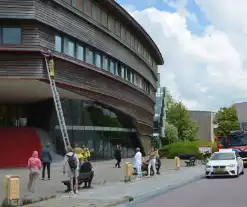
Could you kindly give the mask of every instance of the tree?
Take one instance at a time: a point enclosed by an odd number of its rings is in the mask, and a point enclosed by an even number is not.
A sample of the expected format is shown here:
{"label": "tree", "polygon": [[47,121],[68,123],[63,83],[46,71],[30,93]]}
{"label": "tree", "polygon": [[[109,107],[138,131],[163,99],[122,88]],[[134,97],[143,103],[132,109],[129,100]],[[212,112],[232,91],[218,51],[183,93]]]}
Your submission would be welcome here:
{"label": "tree", "polygon": [[166,106],[168,110],[175,102],[175,101],[172,96],[170,92],[171,91],[166,90]]}
{"label": "tree", "polygon": [[165,132],[165,137],[160,139],[162,140],[162,143],[163,147],[164,145],[172,143],[178,141],[178,132],[177,128],[173,125],[168,123],[167,121],[165,124],[166,134]]}
{"label": "tree", "polygon": [[197,132],[199,128],[195,123],[189,116],[188,110],[186,108],[182,103],[183,102],[179,102],[177,103],[175,102],[169,106],[169,108],[167,111],[167,121],[168,123],[173,125],[177,128],[178,132],[178,135],[179,139],[183,140],[187,140],[192,141],[197,139]]}
{"label": "tree", "polygon": [[239,128],[238,118],[237,115],[236,110],[234,106],[230,107],[223,107],[216,113],[213,124],[214,123],[217,127],[214,132],[216,136],[224,136],[229,135],[231,131],[238,130]]}

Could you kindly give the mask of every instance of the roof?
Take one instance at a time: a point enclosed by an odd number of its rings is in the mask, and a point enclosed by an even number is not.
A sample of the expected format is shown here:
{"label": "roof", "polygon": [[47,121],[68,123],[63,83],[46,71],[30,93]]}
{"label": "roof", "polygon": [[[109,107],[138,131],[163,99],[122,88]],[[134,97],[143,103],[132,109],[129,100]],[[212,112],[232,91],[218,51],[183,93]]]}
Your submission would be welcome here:
{"label": "roof", "polygon": [[125,25],[132,29],[137,35],[142,42],[145,42],[146,49],[147,49],[152,57],[155,61],[157,65],[163,65],[164,63],[164,61],[161,53],[159,49],[155,43],[149,35],[137,21],[123,8],[114,0],[97,0],[97,2],[105,7],[107,7],[108,10],[111,10],[111,13],[115,14],[116,18],[117,17],[125,23]]}

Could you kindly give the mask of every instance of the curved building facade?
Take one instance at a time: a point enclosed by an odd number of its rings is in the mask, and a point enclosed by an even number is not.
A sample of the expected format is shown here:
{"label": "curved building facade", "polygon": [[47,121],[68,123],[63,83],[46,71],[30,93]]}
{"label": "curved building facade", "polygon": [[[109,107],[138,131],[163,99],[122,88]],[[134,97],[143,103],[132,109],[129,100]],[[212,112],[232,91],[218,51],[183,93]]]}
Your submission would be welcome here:
{"label": "curved building facade", "polygon": [[125,156],[131,155],[133,147],[141,146],[145,153],[150,146],[151,138],[153,131],[153,122],[157,75],[157,65],[163,65],[163,59],[157,47],[153,41],[140,25],[122,8],[115,1],[109,0],[24,0],[20,1],[12,0],[7,1],[0,0],[0,82],[1,110],[0,114],[1,120],[1,126],[19,126],[22,119],[21,125],[36,127],[48,131],[58,151],[63,148],[55,114],[51,92],[49,84],[45,62],[41,50],[51,51],[54,59],[55,67],[55,78],[60,96],[72,145],[76,143],[86,145],[95,151],[95,157],[109,158],[113,157],[113,149],[116,144],[121,144]]}

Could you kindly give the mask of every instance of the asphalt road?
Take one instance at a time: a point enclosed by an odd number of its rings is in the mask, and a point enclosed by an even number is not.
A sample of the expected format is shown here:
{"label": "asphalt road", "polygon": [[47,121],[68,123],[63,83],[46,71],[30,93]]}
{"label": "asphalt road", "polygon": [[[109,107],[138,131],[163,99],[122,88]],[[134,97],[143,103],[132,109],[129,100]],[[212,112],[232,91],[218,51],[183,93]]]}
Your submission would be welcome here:
{"label": "asphalt road", "polygon": [[243,207],[247,206],[247,169],[245,169],[246,173],[238,178],[224,178],[202,179],[174,190],[163,195],[159,196],[147,201],[143,201],[143,203],[135,204],[133,203],[129,206],[142,207],[178,207],[233,207]]}

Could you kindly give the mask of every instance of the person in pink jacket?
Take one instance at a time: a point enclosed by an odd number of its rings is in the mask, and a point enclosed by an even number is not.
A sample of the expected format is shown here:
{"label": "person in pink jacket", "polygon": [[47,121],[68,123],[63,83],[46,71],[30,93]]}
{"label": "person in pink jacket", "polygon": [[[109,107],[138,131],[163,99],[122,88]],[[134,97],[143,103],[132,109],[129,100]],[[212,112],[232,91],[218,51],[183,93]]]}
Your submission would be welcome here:
{"label": "person in pink jacket", "polygon": [[35,185],[38,178],[40,174],[40,171],[42,166],[41,161],[38,156],[38,152],[37,151],[33,151],[32,157],[29,158],[28,163],[28,167],[30,171],[29,174],[29,179],[28,186],[27,186],[29,191],[32,192],[36,192],[36,188],[34,187],[37,185]]}

